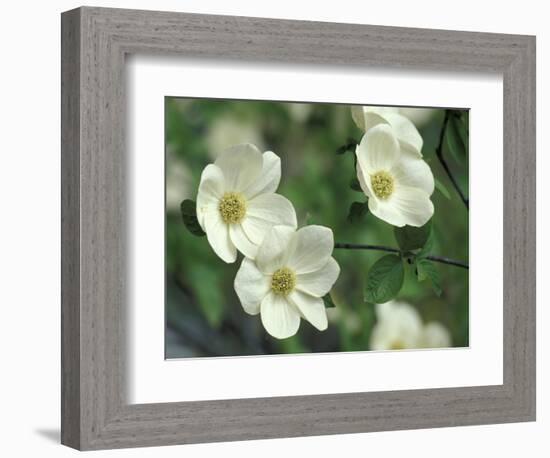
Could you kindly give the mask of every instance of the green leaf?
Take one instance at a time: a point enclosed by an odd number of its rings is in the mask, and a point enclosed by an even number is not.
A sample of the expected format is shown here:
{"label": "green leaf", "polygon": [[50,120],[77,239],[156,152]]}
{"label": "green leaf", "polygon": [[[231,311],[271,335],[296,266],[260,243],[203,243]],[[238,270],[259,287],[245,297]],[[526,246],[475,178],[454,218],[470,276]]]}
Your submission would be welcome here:
{"label": "green leaf", "polygon": [[419,281],[425,281],[426,279],[430,280],[432,287],[435,293],[440,296],[442,292],[440,280],[439,273],[434,263],[427,259],[419,259],[416,264],[417,270],[417,277]]}
{"label": "green leaf", "polygon": [[202,236],[206,235],[199,224],[196,214],[196,204],[193,200],[186,199],[181,203],[180,208],[184,224],[191,233],[196,236]]}
{"label": "green leaf", "polygon": [[469,150],[469,110],[465,110],[460,112],[460,114],[457,118],[457,122],[456,124],[458,132],[464,148],[465,153],[468,154]]}
{"label": "green leaf", "polygon": [[366,283],[365,296],[365,300],[370,303],[384,303],[394,298],[399,292],[403,284],[404,278],[404,268],[402,259],[396,255],[386,255],[378,260],[372,267],[368,273]]}
{"label": "green leaf", "polygon": [[461,138],[459,131],[458,123],[460,122],[457,117],[453,114],[451,114],[447,124],[446,135],[445,135],[449,151],[450,151],[455,161],[460,162],[462,157],[466,154],[464,143]]}
{"label": "green leaf", "polygon": [[407,226],[394,228],[394,236],[399,246],[402,251],[409,251],[423,247],[428,239],[431,232],[431,219],[423,226],[419,227]]}
{"label": "green leaf", "polygon": [[450,200],[451,198],[451,196],[448,190],[439,180],[435,179],[434,178],[435,184],[435,188],[445,197]]}
{"label": "green leaf", "polygon": [[335,308],[336,306],[331,297],[330,293],[328,293],[321,299],[323,299],[325,307],[328,308]]}
{"label": "green leaf", "polygon": [[350,182],[350,188],[355,191],[359,192],[363,192],[360,185],[359,180],[356,178],[352,178],[352,179]]}
{"label": "green leaf", "polygon": [[368,207],[368,202],[361,203],[363,202],[353,202],[350,207],[348,214],[347,219],[351,224],[355,224],[363,221],[369,212]]}
{"label": "green leaf", "polygon": [[434,241],[432,232],[430,232],[429,236],[421,250],[417,253],[416,258],[417,260],[425,258],[429,255],[432,250]]}

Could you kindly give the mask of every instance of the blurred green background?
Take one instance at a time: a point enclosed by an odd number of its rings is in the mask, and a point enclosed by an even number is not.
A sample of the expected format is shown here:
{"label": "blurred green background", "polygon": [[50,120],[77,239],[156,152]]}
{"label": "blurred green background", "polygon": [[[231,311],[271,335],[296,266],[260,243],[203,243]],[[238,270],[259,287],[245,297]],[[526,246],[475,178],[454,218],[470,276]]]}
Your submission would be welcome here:
{"label": "blurred green background", "polygon": [[[235,264],[226,264],[215,255],[205,237],[195,237],[185,229],[179,210],[180,202],[187,198],[195,200],[201,173],[225,148],[238,143],[248,142],[256,144],[261,150],[272,150],[282,158],[282,180],[277,192],[287,197],[295,206],[299,225],[320,224],[333,228],[335,241],[397,246],[393,234],[393,227],[369,214],[359,225],[346,221],[350,204],[355,201],[364,202],[366,197],[350,188],[350,181],[355,177],[353,154],[336,155],[335,151],[351,139],[360,140],[362,133],[352,121],[349,105],[292,103],[174,98],[166,97],[165,104],[166,176],[166,358],[368,350],[371,331],[376,319],[372,305],[363,302],[363,289],[368,268],[385,253],[362,250],[335,250],[333,255],[340,265],[341,273],[332,291],[335,308],[327,309],[330,327],[322,333],[303,320],[296,336],[283,340],[274,339],[265,332],[258,316],[250,316],[244,312],[233,289],[233,281],[240,264],[240,257]],[[432,253],[468,262],[468,212],[453,189],[435,154],[445,110],[407,108],[402,110],[417,126],[424,140],[423,153],[435,176],[449,191],[450,199],[436,189],[432,197],[435,208],[433,223],[434,246]],[[427,282],[417,282],[411,267],[407,267],[405,283],[396,299],[408,302],[418,309],[424,321],[439,321],[451,332],[453,346],[468,346],[468,270],[438,263],[443,294],[437,297]],[[468,157],[456,158],[444,148],[444,153],[463,190],[468,191]]]}

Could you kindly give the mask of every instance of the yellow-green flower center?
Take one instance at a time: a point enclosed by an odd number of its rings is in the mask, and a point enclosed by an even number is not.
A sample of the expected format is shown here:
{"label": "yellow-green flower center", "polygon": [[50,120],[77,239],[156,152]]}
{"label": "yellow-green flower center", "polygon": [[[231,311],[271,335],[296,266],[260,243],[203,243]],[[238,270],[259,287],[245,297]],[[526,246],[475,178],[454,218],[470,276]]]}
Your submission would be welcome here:
{"label": "yellow-green flower center", "polygon": [[244,198],[241,194],[233,192],[226,192],[223,196],[219,203],[219,211],[223,221],[227,224],[235,224],[241,222],[246,213],[246,202]]}
{"label": "yellow-green flower center", "polygon": [[371,176],[371,183],[373,191],[376,196],[381,199],[386,199],[393,193],[394,189],[394,179],[388,172],[384,171],[379,171]]}
{"label": "yellow-green flower center", "polygon": [[271,289],[277,294],[286,295],[293,291],[295,287],[296,283],[296,277],[293,271],[287,268],[288,267],[283,267],[274,272],[271,282]]}

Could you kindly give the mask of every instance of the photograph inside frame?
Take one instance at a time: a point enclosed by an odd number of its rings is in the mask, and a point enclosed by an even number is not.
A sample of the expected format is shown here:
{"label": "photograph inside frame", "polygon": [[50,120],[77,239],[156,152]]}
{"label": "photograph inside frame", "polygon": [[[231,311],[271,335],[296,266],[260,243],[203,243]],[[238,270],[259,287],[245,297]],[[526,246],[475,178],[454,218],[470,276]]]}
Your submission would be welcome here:
{"label": "photograph inside frame", "polygon": [[165,358],[182,358],[469,347],[469,195],[469,109],[380,106],[165,97]]}

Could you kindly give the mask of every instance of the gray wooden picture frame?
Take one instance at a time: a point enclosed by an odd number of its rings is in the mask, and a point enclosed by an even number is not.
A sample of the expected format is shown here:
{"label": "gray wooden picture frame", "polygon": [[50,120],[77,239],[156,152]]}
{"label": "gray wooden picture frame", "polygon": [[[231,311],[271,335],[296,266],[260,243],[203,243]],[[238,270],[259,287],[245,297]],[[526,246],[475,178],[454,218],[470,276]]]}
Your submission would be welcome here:
{"label": "gray wooden picture frame", "polygon": [[[530,421],[535,419],[535,37],[526,36],[281,20],[83,7],[62,14],[62,444],[82,450],[317,435],[494,423]],[[503,75],[504,95],[504,345],[502,385],[433,389],[133,405],[126,401],[126,242],[125,55],[138,53],[278,62],[392,67],[452,71],[495,72]]]}

